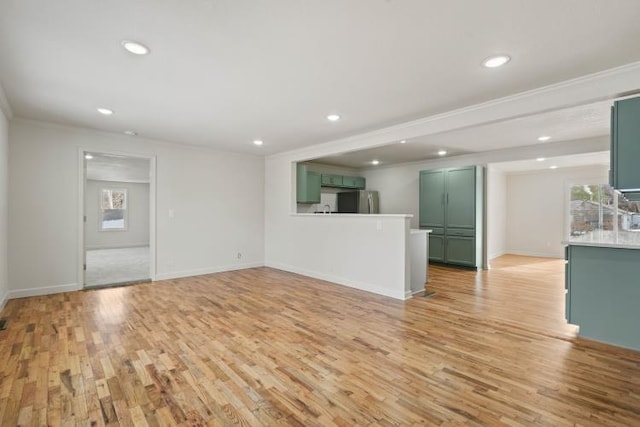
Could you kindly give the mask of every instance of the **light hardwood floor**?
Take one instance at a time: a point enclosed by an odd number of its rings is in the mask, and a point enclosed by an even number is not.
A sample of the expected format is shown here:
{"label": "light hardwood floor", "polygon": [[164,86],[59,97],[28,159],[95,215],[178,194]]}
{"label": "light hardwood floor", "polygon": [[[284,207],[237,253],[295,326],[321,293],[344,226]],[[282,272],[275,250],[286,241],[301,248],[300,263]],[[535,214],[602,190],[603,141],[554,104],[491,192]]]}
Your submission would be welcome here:
{"label": "light hardwood floor", "polygon": [[594,425],[640,425],[640,353],[573,338],[573,330],[563,323],[562,261],[520,257],[502,257],[490,272],[463,271],[433,266],[430,287],[437,295],[403,302],[268,268],[261,268],[124,287],[11,300],[1,315],[10,319],[8,330],[0,332],[0,425],[300,425],[380,426],[401,425]]}

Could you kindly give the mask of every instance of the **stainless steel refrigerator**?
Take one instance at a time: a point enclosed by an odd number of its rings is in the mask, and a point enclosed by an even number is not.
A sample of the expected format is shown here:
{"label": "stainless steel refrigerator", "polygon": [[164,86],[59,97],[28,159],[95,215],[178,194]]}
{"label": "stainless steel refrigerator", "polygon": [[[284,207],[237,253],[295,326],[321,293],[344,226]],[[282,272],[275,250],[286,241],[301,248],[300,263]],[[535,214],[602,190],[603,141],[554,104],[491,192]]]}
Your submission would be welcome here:
{"label": "stainless steel refrigerator", "polygon": [[337,194],[337,213],[343,213],[375,214],[379,213],[379,197],[377,191],[366,191],[357,191],[341,192]]}

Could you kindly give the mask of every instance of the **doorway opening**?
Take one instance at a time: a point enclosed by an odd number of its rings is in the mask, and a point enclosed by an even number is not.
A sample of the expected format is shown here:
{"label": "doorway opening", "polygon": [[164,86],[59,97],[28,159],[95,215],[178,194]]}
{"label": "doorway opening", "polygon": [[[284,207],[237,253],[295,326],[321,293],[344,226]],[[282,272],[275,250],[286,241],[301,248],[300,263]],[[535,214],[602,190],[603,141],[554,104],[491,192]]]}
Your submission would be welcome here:
{"label": "doorway opening", "polygon": [[152,198],[154,193],[153,172],[154,160],[149,158],[82,150],[83,171],[81,196],[82,216],[81,239],[82,251],[82,281],[84,289],[100,287],[117,286],[150,281],[154,279],[153,220],[154,216]]}

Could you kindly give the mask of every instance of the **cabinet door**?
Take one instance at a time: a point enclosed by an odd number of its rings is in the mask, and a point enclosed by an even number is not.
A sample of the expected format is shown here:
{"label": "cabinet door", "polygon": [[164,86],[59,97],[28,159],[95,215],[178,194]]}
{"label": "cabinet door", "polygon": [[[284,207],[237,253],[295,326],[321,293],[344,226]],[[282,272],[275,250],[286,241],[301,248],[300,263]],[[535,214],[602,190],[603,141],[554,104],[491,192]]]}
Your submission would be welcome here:
{"label": "cabinet door", "polygon": [[361,177],[357,177],[343,176],[342,179],[342,187],[347,188],[360,189],[364,189],[365,187],[365,178]]}
{"label": "cabinet door", "polygon": [[475,238],[471,237],[451,236],[446,236],[445,241],[445,261],[449,263],[458,264],[468,266],[476,266],[476,251]]}
{"label": "cabinet door", "polygon": [[445,262],[444,251],[444,235],[437,235],[429,234],[429,245],[428,249],[429,259],[431,261]]}
{"label": "cabinet door", "polygon": [[434,171],[421,171],[419,185],[419,219],[420,227],[437,227],[444,228],[445,224],[445,195],[444,190],[445,170],[436,170]]}
{"label": "cabinet door", "polygon": [[342,181],[342,186],[346,188],[355,188],[355,177],[343,176]]}
{"label": "cabinet door", "polygon": [[307,197],[308,203],[320,203],[321,199],[321,175],[317,173],[313,172],[307,172]]}
{"label": "cabinet door", "polygon": [[296,189],[297,203],[303,203],[307,204],[316,203],[320,203],[320,185],[321,179],[320,175],[314,172],[308,172],[306,165],[298,164],[296,168]]}
{"label": "cabinet door", "polygon": [[342,186],[343,182],[343,178],[341,175],[327,174],[322,174],[321,179],[321,184],[324,186]]}
{"label": "cabinet door", "polygon": [[354,178],[355,184],[355,188],[358,189],[363,189],[363,191],[366,187],[366,179],[363,177],[356,177]]}
{"label": "cabinet door", "polygon": [[640,98],[633,98],[615,102],[612,114],[612,136],[611,159],[612,186],[616,189],[621,190],[629,190],[640,189],[640,168],[638,168],[638,160],[640,157]]}
{"label": "cabinet door", "polygon": [[446,181],[446,195],[445,199],[446,205],[446,226],[449,228],[475,228],[475,221],[476,217],[475,206],[476,187],[475,176],[475,167],[466,167],[468,168],[453,169],[447,170]]}
{"label": "cabinet door", "polygon": [[569,258],[570,260],[570,247],[565,245],[565,318],[568,323],[572,322],[571,321],[571,307],[570,280],[571,276]]}

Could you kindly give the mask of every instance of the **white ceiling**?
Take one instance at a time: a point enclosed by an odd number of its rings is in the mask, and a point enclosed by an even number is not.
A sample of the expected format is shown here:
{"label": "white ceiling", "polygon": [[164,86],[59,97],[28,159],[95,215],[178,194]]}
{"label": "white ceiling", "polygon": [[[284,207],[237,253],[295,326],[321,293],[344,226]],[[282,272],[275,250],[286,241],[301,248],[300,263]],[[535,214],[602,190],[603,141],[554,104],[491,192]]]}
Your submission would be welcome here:
{"label": "white ceiling", "polygon": [[544,161],[538,161],[535,159],[515,161],[495,163],[490,164],[489,167],[509,173],[515,173],[539,170],[549,170],[551,166],[556,166],[558,170],[562,168],[575,167],[592,166],[596,165],[609,166],[610,160],[610,155],[608,151],[600,152],[577,154],[567,156],[563,156],[544,158]]}
{"label": "white ceiling", "polygon": [[[600,136],[609,134],[611,100],[597,103],[489,124],[409,140],[404,144],[395,141],[385,146],[324,157],[313,160],[321,163],[339,166],[358,168],[371,167],[371,161],[375,159],[382,165],[386,165],[438,158],[438,150],[447,150],[447,156],[452,156],[476,152],[495,150],[539,144],[542,155],[548,145],[557,142]],[[552,137],[545,143],[538,142],[537,138],[544,135]]]}
{"label": "white ceiling", "polygon": [[87,168],[87,179],[95,180],[140,183],[150,183],[150,163],[149,159],[113,155],[91,152],[93,158],[85,160]]}
{"label": "white ceiling", "polygon": [[[118,132],[131,129],[146,137],[240,151],[269,154],[319,143],[496,98],[640,60],[637,42],[640,38],[640,2],[636,0],[539,0],[535,1],[487,0],[480,2],[465,0],[326,0],[320,1],[278,0],[199,0],[185,1],[153,0],[115,0],[95,2],[80,0],[34,1],[4,0],[0,3],[0,80],[16,116]],[[122,39],[140,40],[151,48],[151,55],[137,58],[120,48]],[[500,69],[485,69],[479,65],[486,56],[504,52],[512,54],[512,62]],[[445,138],[439,143],[470,152],[479,148],[476,138],[453,141]],[[98,115],[94,109],[99,106],[113,108],[117,113],[109,118]],[[339,123],[328,123],[324,117],[334,111],[344,116]],[[250,144],[256,137],[266,141],[261,149]]]}

